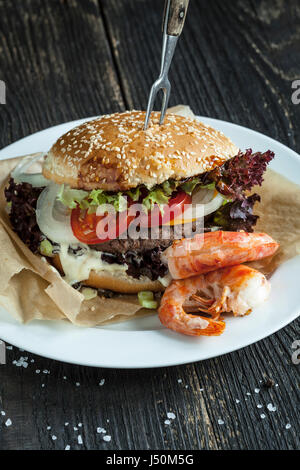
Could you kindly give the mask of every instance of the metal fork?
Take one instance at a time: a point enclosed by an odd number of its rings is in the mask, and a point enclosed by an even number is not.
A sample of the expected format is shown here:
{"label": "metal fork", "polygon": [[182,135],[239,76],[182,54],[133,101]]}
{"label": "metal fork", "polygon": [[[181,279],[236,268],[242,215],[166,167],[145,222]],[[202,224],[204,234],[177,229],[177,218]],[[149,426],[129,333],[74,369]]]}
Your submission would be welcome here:
{"label": "metal fork", "polygon": [[164,13],[163,28],[163,41],[161,65],[160,75],[153,85],[150,91],[144,126],[144,130],[146,130],[148,126],[151,113],[153,109],[154,103],[158,92],[162,89],[164,94],[162,104],[160,119],[160,125],[163,123],[168,104],[171,89],[171,85],[168,78],[168,73],[179,37],[182,31],[184,24],[189,2],[189,0],[166,0]]}

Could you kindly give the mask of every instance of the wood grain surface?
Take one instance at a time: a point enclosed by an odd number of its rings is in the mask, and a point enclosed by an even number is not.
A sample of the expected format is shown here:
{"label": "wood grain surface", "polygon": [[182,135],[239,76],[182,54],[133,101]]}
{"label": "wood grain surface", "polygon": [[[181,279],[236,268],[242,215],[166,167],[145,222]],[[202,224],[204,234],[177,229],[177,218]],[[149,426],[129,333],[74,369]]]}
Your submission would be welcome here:
{"label": "wood grain surface", "polygon": [[[63,449],[68,445],[75,449],[299,449],[299,367],[292,362],[292,343],[300,337],[297,321],[275,334],[242,350],[200,363],[172,368],[134,371],[96,369],[65,364],[32,355],[15,347],[7,350],[7,365],[0,365],[0,449]],[[160,0],[0,0],[0,79],[7,84],[7,105],[0,105],[0,148],[31,133],[65,121],[129,108],[145,108],[149,89],[159,70],[161,43],[161,25],[164,2]],[[291,103],[292,82],[300,77],[299,43],[300,39],[300,5],[298,0],[191,0],[184,30],[179,41],[170,74],[172,84],[171,105],[181,103],[190,104],[195,113],[230,121],[261,131],[300,152],[300,108]],[[100,428],[104,428],[112,440],[105,441]],[[169,412],[176,415],[165,424]]]}

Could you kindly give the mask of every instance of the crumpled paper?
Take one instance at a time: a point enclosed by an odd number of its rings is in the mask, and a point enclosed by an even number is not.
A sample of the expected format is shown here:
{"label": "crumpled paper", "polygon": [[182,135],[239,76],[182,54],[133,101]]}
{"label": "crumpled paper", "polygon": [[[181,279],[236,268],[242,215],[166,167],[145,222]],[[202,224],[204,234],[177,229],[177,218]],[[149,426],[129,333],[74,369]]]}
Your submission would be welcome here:
{"label": "crumpled paper", "polygon": [[7,182],[9,173],[16,165],[22,157],[14,159],[0,161],[0,294],[0,304],[16,319],[25,323],[35,319],[44,320],[68,320],[79,326],[93,326],[106,323],[112,320],[122,321],[137,314],[142,315],[146,314],[145,309],[142,309],[136,295],[124,295],[109,299],[105,299],[98,296],[90,300],[85,300],[84,296],[66,283],[56,269],[43,258],[33,254],[11,229],[8,215],[5,209],[6,205],[4,194],[4,188]]}
{"label": "crumpled paper", "polygon": [[[11,171],[22,157],[0,161],[0,304],[16,319],[25,323],[35,320],[68,320],[74,324],[87,327],[104,324],[113,321],[121,321],[151,313],[141,308],[136,295],[122,295],[109,299],[97,297],[90,300],[85,300],[84,296],[66,283],[55,268],[50,265],[45,259],[33,254],[11,229],[8,215],[5,209],[6,203],[3,191]],[[281,245],[277,254],[272,258],[250,264],[268,275],[286,260],[300,253],[300,186],[292,183],[269,169],[266,173],[263,187],[254,189],[261,195],[262,202],[256,205],[255,212],[261,217],[256,228],[257,231],[263,231],[274,237]],[[193,115],[189,108],[178,106],[170,111],[192,117]]]}

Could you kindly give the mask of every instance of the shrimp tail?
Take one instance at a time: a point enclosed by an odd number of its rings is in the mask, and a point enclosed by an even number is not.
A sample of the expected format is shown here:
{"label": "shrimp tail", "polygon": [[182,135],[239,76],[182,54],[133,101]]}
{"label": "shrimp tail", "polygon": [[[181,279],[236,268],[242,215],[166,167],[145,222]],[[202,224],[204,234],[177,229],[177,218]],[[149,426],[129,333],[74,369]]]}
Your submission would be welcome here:
{"label": "shrimp tail", "polygon": [[164,309],[161,309],[159,313],[159,318],[162,324],[168,328],[180,333],[190,336],[218,336],[222,334],[225,328],[225,322],[203,317],[199,315],[186,314],[188,317],[188,323],[189,327],[187,329],[187,322],[179,320],[175,322],[174,321],[170,322],[166,320]]}

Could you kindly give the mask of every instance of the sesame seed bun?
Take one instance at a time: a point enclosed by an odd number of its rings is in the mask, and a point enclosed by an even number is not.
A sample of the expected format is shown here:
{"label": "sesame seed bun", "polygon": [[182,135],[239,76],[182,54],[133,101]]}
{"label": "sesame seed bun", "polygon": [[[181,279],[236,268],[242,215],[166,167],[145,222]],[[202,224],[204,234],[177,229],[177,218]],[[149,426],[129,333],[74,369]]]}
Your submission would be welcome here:
{"label": "sesame seed bun", "polygon": [[166,115],[163,125],[159,126],[159,119],[160,113],[153,111],[147,131],[143,130],[145,112],[139,111],[126,111],[128,112],[105,115],[76,127],[58,139],[49,152],[43,167],[43,175],[59,184],[68,184],[72,187],[86,190],[97,189],[112,191],[124,191],[142,184],[150,188],[171,178],[178,180],[184,179],[210,170],[236,155],[239,150],[224,134],[196,120],[173,114]]}
{"label": "sesame seed bun", "polygon": [[[123,273],[121,278],[120,274],[110,273],[112,272],[96,271],[92,270],[87,280],[82,281],[82,284],[90,287],[108,290],[124,294],[135,294],[142,291],[150,291],[157,292],[162,291],[166,288],[158,281],[152,281],[145,277],[137,279]],[[51,260],[53,264],[58,270],[63,275],[63,271],[59,256],[55,255]]]}

